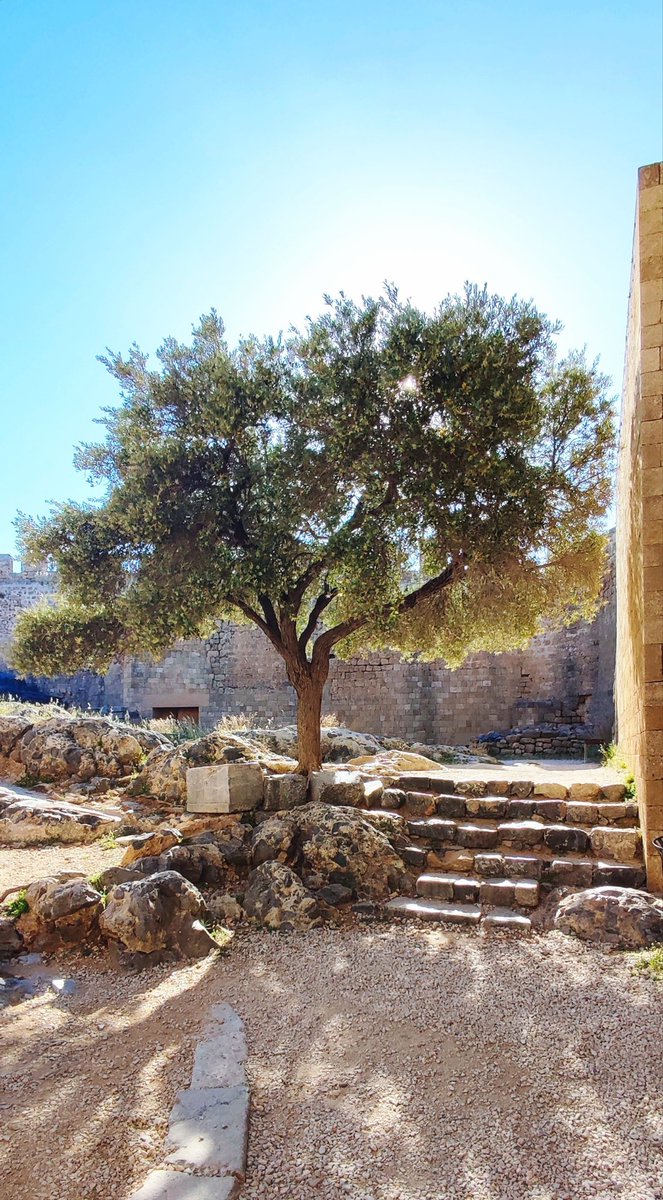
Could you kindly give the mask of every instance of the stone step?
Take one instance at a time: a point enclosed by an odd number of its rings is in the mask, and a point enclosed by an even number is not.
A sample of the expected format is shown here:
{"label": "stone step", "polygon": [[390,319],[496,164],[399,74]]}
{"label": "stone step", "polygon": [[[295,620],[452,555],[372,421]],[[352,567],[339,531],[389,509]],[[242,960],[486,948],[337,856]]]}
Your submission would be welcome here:
{"label": "stone step", "polygon": [[407,864],[426,872],[493,878],[528,878],[539,882],[546,888],[565,886],[585,887],[609,885],[641,888],[646,885],[644,866],[639,862],[618,862],[610,860],[563,856],[557,857],[542,850],[535,850],[526,854],[447,849],[427,850],[423,845],[404,846],[399,852]]}
{"label": "stone step", "polygon": [[568,786],[555,781],[551,782],[501,779],[483,780],[478,779],[457,781],[446,777],[441,770],[439,774],[432,772],[405,772],[389,786],[405,792],[431,793],[440,796],[461,796],[468,799],[486,797],[527,800],[531,802],[538,802],[544,800],[597,805],[634,804],[627,796],[624,784],[600,784],[584,782],[572,782]]}
{"label": "stone step", "polygon": [[406,822],[410,838],[425,841],[435,846],[455,846],[471,850],[494,850],[505,847],[521,850],[544,847],[558,857],[574,853],[620,861],[640,861],[642,857],[642,838],[638,827],[624,828],[601,826],[587,829],[563,824],[549,824],[533,819],[499,821],[479,818],[469,821],[436,816],[411,819]]}
{"label": "stone step", "polygon": [[429,871],[419,876],[416,887],[417,895],[426,898],[464,902],[477,902],[483,905],[509,906],[513,904],[526,908],[534,908],[540,903],[540,886],[537,880],[525,878],[489,877],[480,878],[452,872]]}
{"label": "stone step", "polygon": [[567,824],[589,828],[602,825],[624,827],[637,826],[639,821],[637,804],[633,802],[601,802],[569,801],[540,797],[521,798],[490,794],[478,797],[455,794],[440,795],[429,791],[406,791],[402,793],[390,789],[391,794],[400,796],[404,809],[414,817],[437,816],[453,819],[538,820],[553,824]]}
{"label": "stone step", "polygon": [[395,897],[384,905],[383,912],[387,915],[444,923],[476,926],[480,925],[489,929],[500,929],[523,933],[529,932],[531,928],[531,920],[522,914],[503,906],[494,907],[483,914],[479,905],[421,898]]}
{"label": "stone step", "polygon": [[484,915],[481,924],[485,929],[499,929],[521,933],[530,933],[532,926],[531,919],[506,907],[495,907]]}
{"label": "stone step", "polygon": [[384,906],[384,911],[390,915],[416,918],[420,919],[469,925],[477,925],[481,918],[481,908],[475,904],[447,902],[434,899],[399,897],[395,897],[387,902]]}

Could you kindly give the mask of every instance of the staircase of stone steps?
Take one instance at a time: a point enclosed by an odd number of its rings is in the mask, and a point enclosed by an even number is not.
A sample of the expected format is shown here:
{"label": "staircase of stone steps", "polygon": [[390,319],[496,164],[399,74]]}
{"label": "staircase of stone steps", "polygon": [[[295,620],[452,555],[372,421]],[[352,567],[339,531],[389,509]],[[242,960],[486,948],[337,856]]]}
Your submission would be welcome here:
{"label": "staircase of stone steps", "polygon": [[558,783],[535,784],[524,781],[462,782],[414,773],[403,776],[385,792],[383,803],[392,804],[406,820],[409,842],[398,850],[407,864],[420,870],[416,886],[416,897],[395,897],[384,906],[388,915],[461,924],[479,925],[527,932],[531,927],[531,915],[552,889],[562,887],[581,888],[611,884],[636,888],[646,885],[637,805],[626,797],[623,785],[571,784],[570,789]]}

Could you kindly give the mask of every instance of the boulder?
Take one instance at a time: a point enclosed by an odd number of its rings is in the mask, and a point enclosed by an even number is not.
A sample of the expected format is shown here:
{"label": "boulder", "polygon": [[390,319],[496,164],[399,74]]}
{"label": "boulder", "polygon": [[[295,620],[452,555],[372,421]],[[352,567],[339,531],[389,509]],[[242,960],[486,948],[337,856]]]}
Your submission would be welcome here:
{"label": "boulder", "polygon": [[61,872],[29,885],[25,892],[28,910],[17,922],[17,927],[23,939],[32,949],[47,951],[97,940],[99,936],[99,920],[104,908],[101,894],[81,875],[71,872]]}
{"label": "boulder", "polygon": [[244,909],[232,894],[217,894],[207,898],[207,905],[210,916],[217,922],[225,924],[235,924],[241,921],[245,915]]}
{"label": "boulder", "polygon": [[360,774],[356,771],[338,770],[331,768],[324,769],[311,773],[309,785],[311,800],[325,804],[358,807],[364,805],[364,782]]}
{"label": "boulder", "polygon": [[637,889],[605,886],[578,892],[566,897],[558,904],[554,919],[555,928],[583,939],[607,944],[622,948],[639,948],[663,941],[663,901],[656,899],[648,893]]}
{"label": "boulder", "polygon": [[[321,751],[323,762],[344,762],[361,755],[371,755],[380,751],[380,744],[374,736],[350,730],[344,727],[330,727],[322,726],[321,731]],[[296,725],[273,729],[257,729],[252,731],[250,736],[258,740],[275,753],[297,759],[298,737]]]}
{"label": "boulder", "polygon": [[276,861],[264,863],[255,869],[249,877],[244,898],[244,907],[247,914],[257,922],[271,929],[289,932],[297,930],[302,931],[322,924],[323,918],[318,901],[290,868]]}
{"label": "boulder", "polygon": [[[144,962],[148,955],[150,963],[165,957],[201,957],[219,948],[201,922],[206,910],[202,894],[177,871],[167,870],[150,876],[143,880],[120,885],[113,890],[100,920],[101,931],[115,946],[120,961],[127,961],[121,951],[126,951],[135,956],[143,956]],[[135,957],[130,961],[139,964],[141,959]]]}
{"label": "boulder", "polygon": [[16,922],[11,916],[0,916],[0,960],[11,958],[21,950],[23,943],[23,939],[17,928]]}
{"label": "boulder", "polygon": [[107,868],[94,877],[94,881],[93,885],[103,892],[107,892],[117,885],[130,882],[144,878],[144,873],[136,869],[132,869],[120,866],[116,866]]}
{"label": "boulder", "polygon": [[11,757],[18,746],[22,738],[32,727],[32,722],[18,715],[0,716],[0,756],[6,758]]}
{"label": "boulder", "polygon": [[71,779],[86,781],[96,776],[107,778],[120,778],[138,769],[146,753],[156,748],[170,745],[164,737],[147,731],[120,726],[104,718],[85,718],[57,717],[33,726],[22,735],[20,741],[20,758],[27,774],[47,782]]}
{"label": "boulder", "polygon": [[[228,864],[217,843],[212,842],[205,844],[191,844],[174,846],[159,856],[155,863],[157,872],[170,871],[177,871],[192,883],[201,886],[218,886],[224,884],[229,871]],[[147,859],[150,865],[149,874],[155,873],[151,859]]]}
{"label": "boulder", "polygon": [[268,861],[278,861],[284,863],[294,860],[294,848],[298,830],[298,826],[295,817],[290,815],[278,814],[263,821],[254,829],[251,846],[251,855],[254,868]]}
{"label": "boulder", "polygon": [[159,855],[177,844],[183,839],[179,830],[172,828],[163,828],[133,836],[122,837],[117,839],[118,846],[126,847],[120,866],[125,867],[129,866],[137,860],[146,856]]}
{"label": "boulder", "polygon": [[27,845],[37,844],[56,840],[60,843],[83,843],[92,841],[105,833],[114,832],[121,824],[121,817],[95,809],[34,795],[23,795],[9,792],[0,797],[0,844]]}
{"label": "boulder", "polygon": [[263,802],[263,778],[261,766],[256,762],[216,764],[188,768],[186,777],[187,795],[187,813],[198,813],[228,814],[256,810]]}
{"label": "boulder", "polygon": [[[335,807],[313,802],[290,814],[296,820],[298,844],[297,863],[306,886],[322,887],[331,884],[339,884],[350,889],[355,898],[382,899],[394,891],[412,891],[413,881],[384,832],[372,823],[384,823],[386,814],[373,814],[367,820],[367,815],[351,809]],[[401,818],[394,816],[387,820],[391,827],[405,828]]]}

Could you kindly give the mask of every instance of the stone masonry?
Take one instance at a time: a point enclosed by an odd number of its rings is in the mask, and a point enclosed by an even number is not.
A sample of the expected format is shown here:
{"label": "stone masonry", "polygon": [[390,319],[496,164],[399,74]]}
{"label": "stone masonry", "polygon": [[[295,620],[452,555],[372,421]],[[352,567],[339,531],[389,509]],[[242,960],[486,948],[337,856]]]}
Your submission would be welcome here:
{"label": "stone masonry", "polygon": [[651,839],[663,835],[663,259],[663,163],[652,164],[639,170],[619,449],[617,515],[617,656],[616,685],[618,742],[635,773],[649,886],[656,890],[663,890],[663,869]]}

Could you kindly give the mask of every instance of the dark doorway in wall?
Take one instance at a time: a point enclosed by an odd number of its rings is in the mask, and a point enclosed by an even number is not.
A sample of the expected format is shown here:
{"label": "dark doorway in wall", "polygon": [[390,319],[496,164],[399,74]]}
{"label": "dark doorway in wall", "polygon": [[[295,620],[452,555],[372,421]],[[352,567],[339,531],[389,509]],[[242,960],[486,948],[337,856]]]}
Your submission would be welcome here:
{"label": "dark doorway in wall", "polygon": [[163,707],[154,707],[152,711],[153,718],[171,718],[180,721],[187,721],[194,724],[199,724],[199,707],[187,707],[165,706]]}

